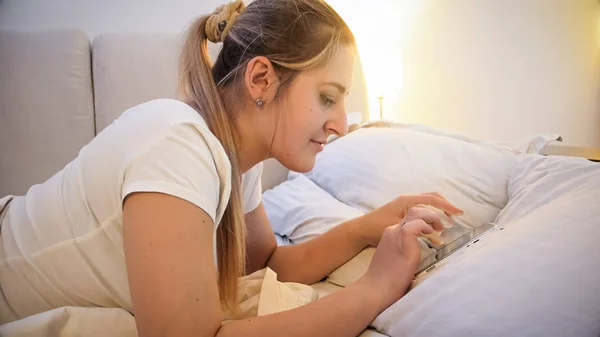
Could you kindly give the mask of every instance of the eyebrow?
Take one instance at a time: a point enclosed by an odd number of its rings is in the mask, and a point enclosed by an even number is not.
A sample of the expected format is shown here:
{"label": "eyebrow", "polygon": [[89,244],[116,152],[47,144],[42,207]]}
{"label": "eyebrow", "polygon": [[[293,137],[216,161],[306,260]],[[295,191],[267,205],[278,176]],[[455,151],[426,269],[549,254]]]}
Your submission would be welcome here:
{"label": "eyebrow", "polygon": [[347,89],[342,85],[336,82],[327,82],[322,84],[327,85],[333,86],[337,88],[341,94],[348,94]]}

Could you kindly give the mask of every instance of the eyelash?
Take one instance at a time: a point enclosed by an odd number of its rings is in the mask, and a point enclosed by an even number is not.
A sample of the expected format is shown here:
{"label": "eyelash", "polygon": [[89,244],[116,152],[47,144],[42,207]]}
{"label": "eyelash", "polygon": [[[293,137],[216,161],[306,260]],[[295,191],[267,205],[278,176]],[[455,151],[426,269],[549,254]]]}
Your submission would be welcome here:
{"label": "eyelash", "polygon": [[332,105],[336,102],[327,97],[323,95],[321,95],[321,100],[323,104],[327,107],[328,107]]}

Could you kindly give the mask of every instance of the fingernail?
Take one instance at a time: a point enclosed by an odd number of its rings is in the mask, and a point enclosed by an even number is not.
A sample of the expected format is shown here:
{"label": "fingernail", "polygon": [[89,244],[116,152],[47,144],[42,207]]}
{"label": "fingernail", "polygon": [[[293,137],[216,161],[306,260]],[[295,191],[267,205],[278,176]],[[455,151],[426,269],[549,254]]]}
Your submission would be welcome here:
{"label": "fingernail", "polygon": [[447,219],[443,218],[441,220],[442,224],[445,228],[449,228],[453,226],[453,223],[451,219]]}
{"label": "fingernail", "polygon": [[422,235],[427,238],[435,245],[440,245],[444,243],[444,241],[440,236],[437,231],[434,231],[434,232],[427,234]]}

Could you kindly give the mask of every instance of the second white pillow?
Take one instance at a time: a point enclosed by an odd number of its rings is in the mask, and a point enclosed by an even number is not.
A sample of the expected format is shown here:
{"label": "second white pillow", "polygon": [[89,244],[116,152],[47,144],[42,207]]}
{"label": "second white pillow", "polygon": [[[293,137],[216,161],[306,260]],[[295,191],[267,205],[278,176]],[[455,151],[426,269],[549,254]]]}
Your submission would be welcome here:
{"label": "second white pillow", "polygon": [[367,212],[381,206],[402,194],[418,194],[426,192],[439,192],[453,204],[465,211],[463,216],[454,218],[455,227],[445,231],[445,241],[458,234],[481,225],[485,222],[492,222],[508,201],[507,188],[508,179],[516,163],[517,155],[492,143],[475,140],[470,141],[467,137],[455,137],[395,127],[377,127],[357,130],[327,145],[322,153],[317,156],[316,166],[307,176],[320,187],[342,202],[363,212]]}

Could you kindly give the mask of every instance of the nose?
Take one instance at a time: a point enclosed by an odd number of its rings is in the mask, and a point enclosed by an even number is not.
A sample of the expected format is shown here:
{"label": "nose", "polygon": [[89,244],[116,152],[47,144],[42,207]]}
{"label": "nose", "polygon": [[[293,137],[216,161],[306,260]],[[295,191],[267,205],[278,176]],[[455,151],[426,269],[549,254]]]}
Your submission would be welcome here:
{"label": "nose", "polygon": [[345,108],[343,104],[340,104],[337,109],[333,109],[331,114],[327,120],[324,126],[327,136],[332,135],[343,136],[348,133],[348,127],[347,116]]}

